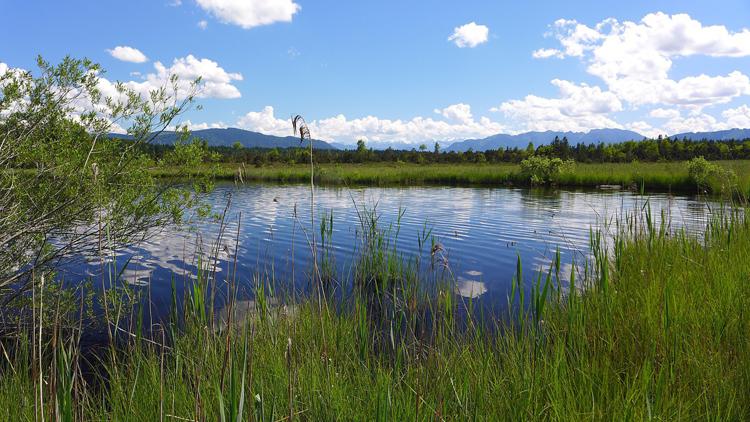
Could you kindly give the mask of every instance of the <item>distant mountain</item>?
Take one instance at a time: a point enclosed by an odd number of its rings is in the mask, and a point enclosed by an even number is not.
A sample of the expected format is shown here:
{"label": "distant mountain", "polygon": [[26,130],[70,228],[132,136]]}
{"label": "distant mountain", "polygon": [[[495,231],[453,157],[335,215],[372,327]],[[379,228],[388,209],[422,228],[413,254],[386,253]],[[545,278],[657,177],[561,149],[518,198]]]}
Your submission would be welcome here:
{"label": "distant mountain", "polygon": [[676,139],[681,139],[685,138],[696,141],[704,139],[715,140],[729,140],[733,139],[738,140],[750,139],[750,129],[731,129],[712,132],[690,132],[673,135],[669,138]]}
{"label": "distant mountain", "polygon": [[[196,130],[190,131],[193,137],[206,140],[210,146],[231,146],[236,142],[240,142],[245,148],[285,148],[298,147],[301,145],[298,137],[289,136],[285,137],[274,136],[236,128],[231,128],[221,129],[214,128],[210,129]],[[174,132],[163,132],[154,139],[154,143],[161,144],[173,144],[179,135]],[[313,147],[316,149],[337,149],[326,142],[318,140],[313,140]],[[112,135],[119,137],[128,137],[120,135]],[[304,145],[310,146],[306,141]]]}
{"label": "distant mountain", "polygon": [[[637,132],[619,129],[596,129],[586,132],[562,132],[558,131],[528,132],[515,135],[499,134],[480,139],[471,139],[453,142],[439,142],[443,151],[465,152],[469,149],[480,151],[509,147],[526,148],[529,142],[537,146],[551,143],[556,137],[567,138],[570,144],[585,143],[615,143],[633,140],[640,141],[645,137]],[[236,141],[248,148],[288,148],[300,146],[299,138],[291,136],[281,137],[236,128],[214,129],[192,130],[192,136],[206,140],[210,146],[232,146]],[[731,129],[714,132],[692,132],[673,135],[669,138],[697,140],[708,139],[714,140],[750,139],[750,129]],[[420,145],[424,143],[429,151],[433,150],[435,141],[413,143],[397,141],[366,141],[367,147],[377,150],[384,150],[390,147],[396,150],[418,150]],[[347,150],[356,149],[356,143],[342,143],[313,140],[315,149],[336,149]],[[153,142],[160,144],[173,144],[178,135],[174,132],[163,132]],[[113,134],[110,136],[126,138],[126,136]]]}
{"label": "distant mountain", "polygon": [[482,151],[501,148],[510,147],[526,148],[529,142],[537,146],[551,143],[557,136],[561,139],[565,137],[570,144],[583,143],[614,143],[632,140],[643,140],[644,136],[636,132],[619,129],[597,129],[587,132],[560,132],[556,131],[534,132],[528,132],[515,135],[501,134],[494,135],[483,139],[473,139],[455,142],[444,149],[447,151],[466,152],[470,148],[475,151]]}

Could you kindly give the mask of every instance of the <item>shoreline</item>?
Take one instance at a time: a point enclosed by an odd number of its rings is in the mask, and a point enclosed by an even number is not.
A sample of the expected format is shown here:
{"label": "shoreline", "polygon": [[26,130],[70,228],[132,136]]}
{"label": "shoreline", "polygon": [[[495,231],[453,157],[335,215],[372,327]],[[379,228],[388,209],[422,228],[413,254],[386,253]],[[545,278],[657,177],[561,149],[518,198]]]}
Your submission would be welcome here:
{"label": "shoreline", "polygon": [[[689,176],[686,162],[666,162],[662,163],[602,163],[590,164],[576,163],[572,171],[558,175],[553,182],[542,185],[533,185],[520,172],[520,166],[513,164],[413,164],[391,163],[365,164],[316,164],[315,183],[319,185],[343,186],[408,186],[527,187],[535,186],[559,188],[597,188],[601,186],[619,186],[621,190],[657,192],[699,193],[699,189]],[[160,178],[185,178],[212,177],[216,180],[253,182],[310,183],[310,166],[300,164],[256,166],[240,163],[220,163],[188,169],[173,167],[151,169],[151,175]],[[738,196],[750,196],[750,160],[714,162],[725,168],[733,170],[738,177],[737,186]]]}

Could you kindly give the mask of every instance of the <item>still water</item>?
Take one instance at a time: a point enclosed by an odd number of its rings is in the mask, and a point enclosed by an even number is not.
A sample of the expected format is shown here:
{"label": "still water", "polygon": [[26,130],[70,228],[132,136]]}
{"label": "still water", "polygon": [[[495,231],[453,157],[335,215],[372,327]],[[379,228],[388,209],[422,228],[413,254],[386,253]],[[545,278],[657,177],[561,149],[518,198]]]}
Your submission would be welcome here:
{"label": "still water", "polygon": [[[362,235],[358,212],[364,208],[376,210],[380,228],[398,228],[398,248],[406,260],[420,255],[430,260],[430,240],[420,251],[418,238],[426,233],[443,247],[445,258],[455,279],[455,294],[489,305],[506,303],[519,255],[528,281],[535,272],[548,266],[558,249],[568,269],[573,261],[581,262],[588,252],[590,229],[602,228],[602,223],[648,205],[657,214],[664,210],[675,224],[699,231],[710,214],[711,205],[701,198],[663,194],[640,195],[626,191],[579,191],[468,187],[370,187],[364,188],[316,187],[316,226],[324,213],[333,213],[332,251],[339,278],[347,279]],[[171,227],[154,234],[146,241],[114,252],[121,281],[147,292],[155,308],[168,308],[173,281],[179,292],[198,269],[198,257],[203,257],[202,264],[214,263],[220,284],[235,273],[243,295],[250,295],[257,275],[273,279],[276,284],[303,290],[308,283],[311,257],[306,238],[310,233],[310,186],[298,185],[241,185],[225,184],[217,187],[206,199],[219,214],[226,209],[222,234],[218,222],[200,221],[181,227]],[[102,266],[99,259],[88,259],[66,266],[63,273],[66,279],[100,278]],[[204,258],[218,255],[216,262]]]}

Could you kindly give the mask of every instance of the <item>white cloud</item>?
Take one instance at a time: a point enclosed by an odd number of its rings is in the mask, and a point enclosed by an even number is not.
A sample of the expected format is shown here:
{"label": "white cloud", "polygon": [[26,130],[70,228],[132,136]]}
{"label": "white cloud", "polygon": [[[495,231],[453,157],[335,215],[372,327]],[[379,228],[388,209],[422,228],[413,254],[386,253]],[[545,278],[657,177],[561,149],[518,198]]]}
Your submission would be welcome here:
{"label": "white cloud", "polygon": [[107,130],[111,133],[121,134],[122,135],[127,134],[127,130],[119,124],[115,122],[110,122],[109,130]]}
{"label": "white cloud", "polygon": [[636,132],[647,137],[656,138],[660,134],[664,134],[660,129],[655,128],[648,123],[644,121],[635,121],[625,125],[625,128]]}
{"label": "white cloud", "polygon": [[[481,138],[502,132],[506,127],[485,117],[476,120],[472,118],[470,109],[464,104],[457,104],[438,111],[446,111],[447,115],[460,110],[456,116],[463,120],[451,122],[422,117],[415,117],[409,120],[392,120],[369,116],[349,120],[343,113],[333,117],[308,122],[313,138],[348,143],[352,143],[359,139],[374,141],[395,141],[415,144],[428,141],[447,141],[470,138]],[[273,107],[267,106],[258,112],[249,112],[238,120],[237,125],[242,128],[268,134],[283,136],[292,135],[290,120],[275,117]]]}
{"label": "white cloud", "polygon": [[544,49],[539,49],[532,52],[532,57],[539,59],[554,57],[557,58],[563,58],[564,56],[563,52],[557,49],[546,49],[542,48]]}
{"label": "white cloud", "polygon": [[676,118],[680,116],[680,111],[673,109],[657,108],[652,110],[649,114],[650,117],[661,119],[672,119]]}
{"label": "white cloud", "polygon": [[292,135],[292,128],[290,120],[283,119],[279,119],[274,116],[274,108],[271,106],[265,106],[260,112],[249,112],[240,118],[237,122],[238,127],[266,134],[280,136],[288,136]]}
{"label": "white cloud", "polygon": [[186,126],[190,130],[198,130],[218,128],[222,129],[229,127],[225,123],[221,122],[209,123],[204,122],[202,123],[193,123],[189,120],[188,120],[181,124],[181,126]]}
{"label": "white cloud", "polygon": [[750,94],[750,78],[738,71],[722,76],[697,75],[675,80],[668,78],[674,58],[701,55],[715,57],[739,57],[750,56],[750,31],[746,29],[734,33],[721,25],[707,26],[685,14],[669,15],[660,12],[646,15],[640,22],[620,22],[611,18],[589,27],[573,20],[557,20],[553,26],[553,32],[563,49],[542,49],[534,52],[534,57],[579,57],[587,60],[589,73],[602,79],[619,98],[636,106],[646,104],[669,104],[690,107],[699,111],[704,106],[725,103],[741,95]]}
{"label": "white cloud", "polygon": [[460,48],[468,47],[469,48],[473,48],[488,41],[489,28],[484,25],[479,25],[474,22],[471,22],[464,25],[454,28],[454,32],[448,39],[448,41],[452,41]]}
{"label": "white cloud", "polygon": [[526,96],[523,100],[510,100],[490,110],[504,113],[508,117],[520,123],[522,130],[544,131],[549,130],[561,130],[582,131],[599,128],[618,128],[622,126],[607,116],[608,113],[621,111],[623,107],[621,102],[612,92],[602,91],[600,87],[583,84],[577,85],[568,81],[556,79],[550,82],[559,88],[560,94],[559,98],[548,98],[531,95]]}
{"label": "white cloud", "polygon": [[700,110],[702,107],[726,103],[739,96],[750,94],[750,78],[738,71],[734,71],[725,76],[711,76],[703,75],[685,77],[679,80],[665,79],[649,79],[623,78],[614,80],[609,83],[610,90],[618,95],[617,96],[635,106],[650,104],[664,104],[682,106]]}
{"label": "white cloud", "polygon": [[[171,75],[177,75],[179,88],[178,96],[186,94],[190,84],[200,76],[201,84],[198,95],[199,98],[213,98],[228,99],[241,97],[240,91],[232,83],[243,80],[242,74],[228,72],[219,66],[217,62],[205,58],[201,59],[189,55],[182,58],[176,58],[169,68],[158,61],[154,63],[155,73],[146,74],[143,81],[134,81],[124,82],[125,86],[134,90],[142,95],[146,96],[149,92],[167,85]],[[104,93],[113,93],[114,86],[102,77],[99,82]]]}
{"label": "white cloud", "polygon": [[198,5],[224,23],[236,25],[246,29],[278,22],[291,22],[293,15],[300,10],[300,6],[291,0],[196,0]]}
{"label": "white cloud", "polygon": [[409,120],[400,120],[381,119],[374,116],[370,116],[349,120],[342,114],[334,117],[315,121],[311,130],[315,133],[320,133],[320,138],[347,142],[351,142],[364,137],[369,140],[376,141],[397,141],[411,143],[417,143],[425,141],[446,141],[489,136],[503,131],[505,127],[484,117],[477,121],[454,124],[444,121],[421,117],[415,117]]}
{"label": "white cloud", "polygon": [[[140,81],[123,81],[122,85],[147,99],[152,91],[163,88],[167,88],[167,95],[176,95],[179,100],[187,95],[190,84],[198,77],[202,78],[197,95],[200,98],[240,98],[240,92],[232,83],[243,79],[241,74],[227,72],[215,62],[208,59],[199,59],[189,54],[188,57],[174,59],[172,66],[166,67],[160,62],[154,62],[155,72],[144,75],[137,74],[132,76],[140,76]],[[70,92],[71,118],[78,119],[80,114],[86,111],[95,111],[104,116],[110,111],[105,101],[108,97],[117,102],[126,100],[122,94],[118,92],[117,83],[98,75],[97,87],[102,96],[98,103],[93,103],[91,98],[78,91]],[[7,72],[23,72],[23,69],[13,68],[0,61],[0,77]],[[176,93],[170,91],[170,78],[173,74],[178,77],[178,84]],[[123,128],[112,122],[115,126],[110,130],[116,132],[124,132]],[[226,127],[222,122],[205,127]],[[9,106],[6,111],[19,107],[21,104]]]}
{"label": "white cloud", "polygon": [[691,115],[686,117],[680,116],[671,119],[663,125],[664,132],[673,135],[686,132],[696,132],[711,131],[727,129],[726,124],[718,121],[715,117],[707,114],[699,114],[695,115]]}
{"label": "white cloud", "polygon": [[128,62],[137,63],[143,63],[149,60],[140,50],[129,46],[118,46],[113,49],[107,50],[111,56],[119,60]]}
{"label": "white cloud", "polygon": [[726,119],[726,124],[725,124],[727,128],[750,128],[750,108],[746,105],[742,105],[736,108],[724,110],[721,115]]}
{"label": "white cloud", "polygon": [[202,20],[198,22],[197,25],[200,29],[204,30],[207,28],[208,24],[209,23],[205,20]]}
{"label": "white cloud", "polygon": [[471,107],[467,104],[461,103],[451,105],[443,109],[435,109],[434,112],[441,115],[447,119],[458,122],[469,124],[473,121],[473,117],[471,111]]}
{"label": "white cloud", "polygon": [[[594,29],[573,20],[558,19],[553,26],[553,31],[556,31],[556,37],[563,47],[563,51],[555,49],[545,49],[537,50],[539,53],[537,58],[541,58],[554,56],[559,57],[567,56],[580,57],[586,52],[593,49],[593,43],[601,39],[602,35],[598,31],[599,27]],[[543,51],[554,51],[555,54],[550,54],[544,55]]]}

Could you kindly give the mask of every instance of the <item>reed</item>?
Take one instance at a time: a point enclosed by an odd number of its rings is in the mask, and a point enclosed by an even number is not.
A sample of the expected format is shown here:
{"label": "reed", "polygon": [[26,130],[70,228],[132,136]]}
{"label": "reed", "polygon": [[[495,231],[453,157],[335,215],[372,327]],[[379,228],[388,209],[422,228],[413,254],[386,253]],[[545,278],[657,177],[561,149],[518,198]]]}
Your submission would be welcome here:
{"label": "reed", "polygon": [[[327,185],[405,185],[434,184],[500,186],[508,185],[527,186],[529,181],[516,164],[429,164],[377,163],[373,164],[317,164],[315,171],[315,183]],[[553,184],[563,187],[585,187],[592,188],[602,185],[617,185],[624,189],[640,190],[642,186],[648,191],[698,192],[698,188],[689,175],[687,162],[652,163],[616,163],[594,164],[576,163],[572,170],[560,174]],[[157,175],[164,177],[191,174],[195,176],[213,174],[219,179],[235,181],[239,183],[256,182],[304,183],[310,181],[310,169],[303,165],[272,165],[260,167],[221,164],[218,169],[214,166],[190,169],[159,169]],[[750,161],[746,160],[714,162],[723,168],[732,170],[737,176],[737,190],[747,197],[750,192]]]}

